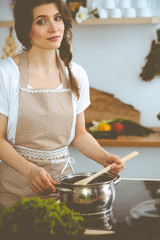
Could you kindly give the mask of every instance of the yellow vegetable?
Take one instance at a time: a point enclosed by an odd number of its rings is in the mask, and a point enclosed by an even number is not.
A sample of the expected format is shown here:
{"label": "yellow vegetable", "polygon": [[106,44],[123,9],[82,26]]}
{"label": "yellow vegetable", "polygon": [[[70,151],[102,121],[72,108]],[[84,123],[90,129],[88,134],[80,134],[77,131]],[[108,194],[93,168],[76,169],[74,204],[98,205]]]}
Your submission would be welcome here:
{"label": "yellow vegetable", "polygon": [[98,127],[97,125],[97,130],[100,131],[110,131],[111,129],[111,125],[104,123],[99,123]]}

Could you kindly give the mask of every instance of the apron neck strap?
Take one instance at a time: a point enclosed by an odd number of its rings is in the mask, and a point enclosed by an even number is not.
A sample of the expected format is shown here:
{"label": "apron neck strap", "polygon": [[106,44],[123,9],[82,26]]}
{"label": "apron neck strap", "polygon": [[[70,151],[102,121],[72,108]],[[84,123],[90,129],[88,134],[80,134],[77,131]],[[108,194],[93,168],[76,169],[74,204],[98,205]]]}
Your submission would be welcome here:
{"label": "apron neck strap", "polygon": [[28,80],[28,56],[27,51],[22,51],[24,52],[20,53],[20,87],[25,88],[27,88]]}
{"label": "apron neck strap", "polygon": [[[20,53],[20,87],[23,88],[27,88],[28,80],[28,55],[27,51],[22,51],[24,52]],[[70,84],[67,76],[65,64],[64,63],[56,53],[57,59],[57,63],[59,68],[61,80],[63,85],[63,88],[67,88],[67,89],[69,88],[70,90]]]}
{"label": "apron neck strap", "polygon": [[67,88],[68,89],[69,88],[70,90],[70,86],[69,77],[67,76],[66,67],[64,63],[58,55],[56,53],[57,57],[57,62],[60,73],[61,80],[63,84],[63,88]]}

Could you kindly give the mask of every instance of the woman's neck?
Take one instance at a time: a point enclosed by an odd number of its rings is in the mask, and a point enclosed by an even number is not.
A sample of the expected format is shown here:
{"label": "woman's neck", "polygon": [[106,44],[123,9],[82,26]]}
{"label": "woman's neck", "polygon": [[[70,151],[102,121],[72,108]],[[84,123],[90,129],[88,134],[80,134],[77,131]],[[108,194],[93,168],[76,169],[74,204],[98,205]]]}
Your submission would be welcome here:
{"label": "woman's neck", "polygon": [[28,76],[29,76],[28,81],[29,85],[33,87],[34,88],[46,88],[50,89],[53,88],[57,88],[60,84],[61,82],[59,69],[57,61],[56,52],[55,50],[50,50],[52,51],[47,50],[43,51],[44,50],[36,51],[38,50],[33,48],[28,51],[28,64],[29,62],[28,68],[29,66],[28,73],[29,73]]}
{"label": "woman's neck", "polygon": [[38,50],[33,48],[29,50],[28,53],[29,69],[30,67],[32,68],[41,69],[41,71],[43,71],[47,73],[52,69],[56,69],[58,68],[57,64],[56,55],[56,50]]}

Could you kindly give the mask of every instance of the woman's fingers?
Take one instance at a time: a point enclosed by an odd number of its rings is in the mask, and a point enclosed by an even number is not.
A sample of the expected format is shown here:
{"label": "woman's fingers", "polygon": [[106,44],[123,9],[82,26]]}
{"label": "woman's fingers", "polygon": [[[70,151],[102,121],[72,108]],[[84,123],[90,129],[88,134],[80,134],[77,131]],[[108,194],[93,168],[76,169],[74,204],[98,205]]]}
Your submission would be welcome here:
{"label": "woman's fingers", "polygon": [[112,167],[111,165],[111,169],[110,172],[118,174],[125,168],[125,164],[121,162],[120,164],[114,164]]}
{"label": "woman's fingers", "polygon": [[40,194],[44,192],[44,190],[39,184],[34,181],[30,183],[30,185],[31,189],[35,191],[35,192]]}
{"label": "woman's fingers", "polygon": [[53,186],[57,183],[55,182],[54,182],[50,176],[50,175],[45,169],[41,168],[36,168],[31,177],[30,182],[30,186],[34,192],[35,191],[37,193],[54,192],[56,191],[55,187]]}
{"label": "woman's fingers", "polygon": [[47,176],[52,184],[56,185],[56,182],[52,180],[52,179],[49,173],[47,171]]}
{"label": "woman's fingers", "polygon": [[49,174],[49,173],[46,172],[46,175],[44,179],[42,179],[43,186],[47,189],[45,190],[49,190],[55,192],[56,190],[54,186],[56,184],[51,178]]}
{"label": "woman's fingers", "polygon": [[32,185],[31,184],[29,185],[32,191],[38,194],[39,194],[38,190]]}
{"label": "woman's fingers", "polygon": [[56,186],[56,182],[52,180],[52,179],[49,173],[47,171],[47,176],[50,182],[50,186],[52,190],[53,189],[55,192],[56,190],[54,186],[55,184]]}

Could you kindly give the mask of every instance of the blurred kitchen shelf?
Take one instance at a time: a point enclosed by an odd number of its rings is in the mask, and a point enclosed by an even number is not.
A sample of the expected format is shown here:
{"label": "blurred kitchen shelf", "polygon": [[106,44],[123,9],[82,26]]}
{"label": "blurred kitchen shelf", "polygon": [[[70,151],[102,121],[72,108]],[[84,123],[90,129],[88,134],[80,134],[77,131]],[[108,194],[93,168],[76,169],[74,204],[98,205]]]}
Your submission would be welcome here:
{"label": "blurred kitchen shelf", "polygon": [[123,24],[155,24],[160,23],[160,17],[141,18],[137,17],[138,18],[109,18],[105,19],[95,18],[90,18],[86,20],[85,20],[80,24],[79,24],[75,22],[74,21],[74,25],[106,25]]}
{"label": "blurred kitchen shelf", "polygon": [[[152,17],[148,18],[110,18],[104,19],[94,18],[90,18],[86,20],[85,20],[80,24],[79,24],[75,22],[74,21],[74,25],[106,25],[123,24],[155,24],[160,23],[160,17]],[[13,27],[14,25],[14,21],[0,21],[0,27]]]}
{"label": "blurred kitchen shelf", "polygon": [[156,131],[154,132],[156,133],[150,134],[150,135],[146,137],[130,136],[118,136],[118,138],[116,139],[98,139],[99,144],[102,146],[106,146],[121,147],[160,147],[160,128],[156,127],[151,128]]}
{"label": "blurred kitchen shelf", "polygon": [[14,25],[14,21],[0,21],[0,27],[13,27]]}

